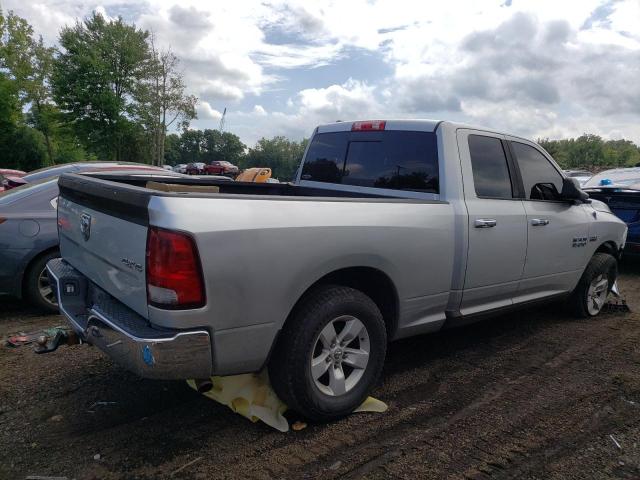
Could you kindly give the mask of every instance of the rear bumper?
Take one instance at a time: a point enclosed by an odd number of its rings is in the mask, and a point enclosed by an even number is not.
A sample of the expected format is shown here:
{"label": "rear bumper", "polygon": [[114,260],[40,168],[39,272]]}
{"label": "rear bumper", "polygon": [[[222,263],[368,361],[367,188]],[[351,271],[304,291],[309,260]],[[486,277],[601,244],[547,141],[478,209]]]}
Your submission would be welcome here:
{"label": "rear bumper", "polygon": [[88,280],[85,276],[61,259],[56,259],[49,262],[47,266],[53,286],[56,291],[61,312],[67,319],[73,328],[84,341],[98,347],[116,362],[125,368],[145,378],[170,379],[206,378],[212,374],[213,357],[209,332],[203,329],[193,330],[177,330],[152,327],[149,322]]}

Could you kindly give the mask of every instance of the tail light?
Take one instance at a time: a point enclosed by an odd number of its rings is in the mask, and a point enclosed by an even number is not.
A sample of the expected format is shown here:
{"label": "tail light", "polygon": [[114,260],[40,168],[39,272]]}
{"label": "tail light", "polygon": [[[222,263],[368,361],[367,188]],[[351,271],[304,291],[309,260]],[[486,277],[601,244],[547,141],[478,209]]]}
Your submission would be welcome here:
{"label": "tail light", "polygon": [[187,234],[153,227],[149,227],[147,239],[146,266],[147,274],[147,294],[149,304],[160,308],[171,309],[185,309],[202,307],[205,303],[205,291],[200,261],[196,245],[193,238]]}
{"label": "tail light", "polygon": [[384,130],[386,125],[386,121],[376,120],[371,121],[364,121],[354,122],[352,125],[351,131],[380,131]]}

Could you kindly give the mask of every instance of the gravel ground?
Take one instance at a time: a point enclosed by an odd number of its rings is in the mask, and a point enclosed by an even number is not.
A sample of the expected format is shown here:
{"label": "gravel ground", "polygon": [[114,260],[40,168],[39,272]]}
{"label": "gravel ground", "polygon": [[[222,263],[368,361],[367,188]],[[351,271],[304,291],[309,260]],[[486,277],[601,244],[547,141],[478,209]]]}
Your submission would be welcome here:
{"label": "gravel ground", "polygon": [[[576,321],[553,306],[507,315],[463,328],[391,344],[383,380],[373,394],[390,405],[385,414],[358,414],[328,425],[310,425],[302,431],[283,434],[261,424],[254,424],[192,391],[185,383],[142,380],[116,366],[93,347],[62,347],[52,355],[35,355],[28,346],[16,349],[0,348],[0,479],[21,479],[33,474],[83,479],[222,478],[470,478],[576,479],[593,478],[640,478],[640,314],[606,314],[594,319]],[[0,299],[0,338],[17,331],[32,331],[64,323],[59,316],[40,316],[16,300]],[[640,261],[628,259],[623,263],[620,287],[631,306],[640,309]]]}

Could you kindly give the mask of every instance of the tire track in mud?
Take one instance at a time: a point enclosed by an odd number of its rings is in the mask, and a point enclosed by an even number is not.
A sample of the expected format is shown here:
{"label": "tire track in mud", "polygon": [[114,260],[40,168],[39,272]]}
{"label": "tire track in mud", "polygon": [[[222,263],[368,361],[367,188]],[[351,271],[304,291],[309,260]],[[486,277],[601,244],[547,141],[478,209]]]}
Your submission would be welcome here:
{"label": "tire track in mud", "polygon": [[[93,354],[55,356],[47,360],[48,372],[43,376],[41,357],[2,352],[0,361],[11,358],[0,378],[11,380],[24,373],[24,392],[33,396],[30,402],[12,405],[24,395],[6,385],[7,394],[0,402],[11,402],[0,416],[0,441],[8,461],[0,465],[0,478],[22,478],[29,474],[65,475],[80,480],[95,478],[125,479],[306,478],[499,478],[600,478],[611,475],[634,479],[635,467],[625,458],[625,466],[606,464],[615,456],[601,453],[602,445],[618,454],[608,435],[614,433],[628,451],[640,426],[640,362],[638,316],[607,315],[595,320],[572,320],[547,309],[493,320],[454,331],[392,343],[383,381],[373,394],[390,405],[386,414],[356,414],[328,425],[310,425],[301,432],[278,433],[261,424],[252,425],[213,402],[191,394],[184,385],[140,381]],[[93,402],[110,394],[122,405],[92,415],[83,412]],[[32,426],[57,409],[66,417],[60,425],[47,422],[42,432]],[[172,477],[170,473],[200,456],[200,460]],[[594,447],[596,452],[583,456],[575,451]],[[93,454],[100,452],[104,460],[93,462]],[[621,397],[637,402],[638,406],[622,401]],[[41,444],[30,450],[31,441]]]}
{"label": "tire track in mud", "polygon": [[[517,453],[521,449],[530,450],[546,439],[545,432],[532,436],[530,425],[535,425],[540,417],[558,417],[558,412],[564,413],[562,402],[553,405],[554,409],[546,408],[544,402],[554,398],[542,389],[535,387],[528,387],[525,382],[511,382],[511,385],[501,389],[493,396],[481,398],[459,411],[436,431],[425,431],[420,434],[437,435],[443,431],[450,431],[456,422],[463,421],[472,416],[473,410],[482,410],[492,402],[485,401],[489,399],[507,401],[515,404],[510,408],[505,408],[506,411],[513,411],[519,408],[521,413],[511,417],[508,421],[498,418],[510,428],[501,430],[490,448],[484,448],[477,443],[472,442],[461,456],[449,455],[448,462],[457,465],[455,471],[449,473],[454,478],[458,476],[465,459],[475,459],[481,466],[471,467],[466,476],[470,478],[479,478],[500,471],[505,471],[518,459],[502,449],[495,451],[497,445],[504,443],[501,438],[513,439],[518,437],[517,433],[529,428],[529,434],[520,440],[519,449],[512,453]],[[534,377],[527,380],[535,380],[536,375],[541,381],[542,386],[552,371],[565,368],[575,361],[577,356],[593,346],[596,340],[580,349],[562,352],[554,358],[540,366],[536,366]],[[395,449],[403,450],[403,453],[414,450],[421,451],[425,448],[406,446],[420,438],[419,434],[409,439],[405,438],[403,443]],[[599,401],[610,399],[611,393],[606,391],[592,392],[591,396],[598,397]],[[366,465],[354,471],[352,477],[355,478],[370,472]],[[466,436],[474,430],[465,425],[464,431]],[[479,434],[483,432],[481,427],[475,427]],[[444,477],[443,473],[438,471],[438,477]],[[512,474],[508,473],[506,479]]]}
{"label": "tire track in mud", "polygon": [[[418,443],[418,451],[430,446],[419,441],[425,436],[436,437],[459,423],[483,410],[498,401],[506,401],[514,405],[515,410],[526,408],[532,412],[524,418],[540,415],[540,387],[550,378],[568,365],[579,360],[582,355],[595,347],[600,341],[600,337],[591,337],[589,341],[548,355],[539,355],[535,363],[524,368],[516,361],[500,374],[500,378],[516,377],[505,383],[493,376],[477,370],[466,374],[473,379],[473,386],[469,388],[455,388],[441,394],[443,398],[434,405],[429,405],[419,408],[411,415],[401,418],[382,429],[374,429],[369,435],[358,435],[357,445],[348,449],[350,455],[341,457],[344,464],[358,465],[350,470],[340,469],[334,473],[326,470],[330,466],[325,458],[326,454],[306,466],[303,473],[312,476],[322,473],[323,479],[341,475],[350,478],[358,478],[371,472],[388,462],[406,454],[409,450],[417,450],[410,445]],[[479,473],[486,474],[493,469],[503,469],[515,461],[512,455],[501,454],[496,461],[485,459]],[[514,439],[521,428],[513,422],[523,423],[518,415],[499,433]],[[446,416],[451,407],[445,399],[464,398],[467,402],[459,406],[453,415]],[[536,442],[525,436],[521,444],[516,444],[515,453],[533,448]],[[480,446],[475,453],[477,461],[487,455]],[[473,393],[486,389],[479,398]],[[373,454],[370,450],[373,443],[378,445]],[[333,452],[341,447],[334,443]],[[517,350],[512,354],[528,354]],[[456,369],[449,374],[455,378]],[[401,397],[401,392],[396,392]]]}

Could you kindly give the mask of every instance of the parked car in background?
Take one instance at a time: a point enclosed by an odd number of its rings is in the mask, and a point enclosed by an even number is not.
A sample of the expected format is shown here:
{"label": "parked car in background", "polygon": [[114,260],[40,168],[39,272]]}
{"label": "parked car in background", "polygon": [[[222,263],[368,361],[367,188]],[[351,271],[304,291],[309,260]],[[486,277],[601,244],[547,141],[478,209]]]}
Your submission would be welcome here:
{"label": "parked car in background", "polygon": [[[6,294],[26,299],[35,306],[45,311],[53,312],[57,311],[57,303],[48,282],[48,277],[45,267],[47,261],[59,256],[56,220],[56,210],[58,193],[57,174],[39,179],[17,188],[0,193],[0,294]],[[84,172],[88,175],[99,172],[112,175],[121,175],[126,172],[135,175],[145,174],[163,179],[185,176],[147,165],[121,165],[116,168],[111,163],[101,168],[92,165],[84,169],[76,164],[75,172]],[[52,170],[59,172],[55,166]]]}
{"label": "parked car in background", "polygon": [[26,184],[27,182],[23,177],[5,176],[4,179],[3,184],[6,190],[9,190]]}
{"label": "parked car in background", "polygon": [[173,166],[169,165],[163,165],[162,168],[168,171],[174,171],[174,170]]}
{"label": "parked car in background", "polygon": [[231,163],[227,161],[212,161],[210,164],[205,166],[205,174],[212,175],[217,175],[234,176],[239,173],[239,168]]}
{"label": "parked car in background", "polygon": [[104,171],[116,169],[137,169],[164,170],[160,167],[147,164],[129,162],[76,162],[46,167],[29,172],[20,177],[5,177],[5,189],[7,190],[31,183],[43,180],[47,178],[57,177],[63,173],[77,173],[95,170]]}
{"label": "parked car in background", "polygon": [[192,175],[200,175],[205,174],[205,170],[206,164],[201,162],[194,162],[187,164],[187,165],[185,170],[187,174]]}
{"label": "parked car in background", "polygon": [[178,164],[172,169],[176,172],[179,173],[186,174],[186,170],[187,164]]}
{"label": "parked car in background", "polygon": [[[578,317],[597,316],[615,282],[617,261],[628,228],[601,203],[591,203],[575,179],[565,177],[553,159],[538,145],[520,137],[444,121],[411,120],[373,121],[324,124],[314,131],[295,183],[282,184],[209,181],[210,190],[170,191],[132,186],[131,182],[67,175],[60,177],[59,229],[62,258],[48,263],[65,317],[81,338],[103,350],[110,358],[144,377],[160,379],[207,379],[211,376],[258,372],[266,366],[276,395],[292,409],[313,420],[327,421],[350,413],[364,401],[382,373],[388,341],[466,324],[489,314],[538,301],[562,298]],[[185,183],[203,186],[207,179],[189,179]]]}
{"label": "parked car in background", "polygon": [[628,234],[626,242],[625,251],[629,253],[640,254],[640,167],[605,170],[595,175],[581,187],[589,194],[590,198],[603,202],[610,208],[612,212],[628,225]]}
{"label": "parked car in background", "polygon": [[0,192],[6,190],[19,186],[27,182],[21,179],[27,173],[21,170],[9,169],[0,169]]}
{"label": "parked car in background", "polygon": [[564,172],[568,177],[572,178],[576,178],[582,187],[593,175],[592,173],[586,170],[565,170]]}
{"label": "parked car in background", "polygon": [[20,177],[25,176],[26,172],[20,170],[10,169],[1,169],[0,167],[0,175],[7,176],[16,177]]}

